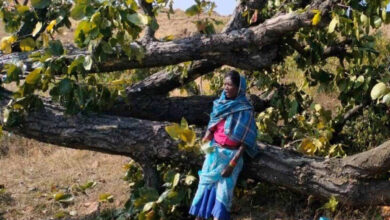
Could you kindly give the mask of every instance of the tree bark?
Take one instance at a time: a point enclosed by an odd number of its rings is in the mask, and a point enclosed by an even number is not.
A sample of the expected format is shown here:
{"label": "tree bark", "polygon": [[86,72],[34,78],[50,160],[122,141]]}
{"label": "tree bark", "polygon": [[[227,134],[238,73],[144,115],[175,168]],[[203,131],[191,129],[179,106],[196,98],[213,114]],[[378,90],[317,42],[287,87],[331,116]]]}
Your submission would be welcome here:
{"label": "tree bark", "polygon": [[[91,72],[109,72],[137,68],[143,68],[172,65],[188,61],[207,59],[237,67],[252,70],[258,70],[269,66],[273,63],[271,59],[277,56],[274,44],[287,33],[291,33],[296,31],[303,27],[311,26],[311,21],[313,14],[309,9],[305,13],[294,13],[284,14],[271,18],[256,26],[208,36],[202,36],[200,35],[176,40],[168,42],[148,41],[147,43],[137,42],[132,43],[134,46],[144,48],[144,56],[140,62],[133,59],[129,60],[128,56],[122,56],[101,62],[92,66]],[[16,53],[0,56],[0,69],[7,63],[15,63],[22,61],[28,68],[33,66],[32,60],[26,57],[31,53]],[[323,2],[317,1],[309,7],[321,10],[325,16],[328,12],[330,7],[335,2],[328,0]],[[68,54],[64,56],[71,60],[81,55],[82,56],[90,55],[90,52],[73,48],[68,48]],[[271,47],[266,54],[250,53],[251,49],[256,47],[258,51],[267,46]],[[246,58],[240,59],[236,54],[248,54]]]}
{"label": "tree bark", "polygon": [[[114,106],[105,112],[108,115],[112,115],[128,117],[132,117],[156,121],[162,121],[179,122],[183,116],[190,124],[192,124],[203,126],[207,124],[209,120],[209,115],[212,109],[213,101],[218,98],[215,96],[202,96],[180,97],[147,96],[141,96],[137,97],[133,97],[127,101],[117,101]],[[262,98],[255,95],[250,95],[248,97],[256,112],[260,112],[266,109],[269,105],[270,97]]]}
{"label": "tree bark", "polygon": [[[312,194],[319,197],[329,197],[333,195],[342,203],[355,206],[390,204],[390,182],[386,179],[375,179],[377,175],[386,173],[390,166],[390,140],[371,150],[343,158],[333,158],[329,159],[305,156],[293,151],[284,149],[274,146],[258,143],[262,153],[251,161],[246,161],[246,168],[243,174],[257,181],[265,181],[307,194]],[[5,127],[4,129],[22,136],[35,139],[44,142],[77,149],[85,149],[121,155],[128,155],[143,166],[147,163],[156,164],[161,162],[200,167],[203,157],[194,153],[179,151],[177,147],[177,143],[168,136],[164,128],[169,123],[143,120],[126,117],[117,117],[100,114],[78,115],[70,116],[64,114],[62,108],[49,103],[45,103],[45,109],[41,111],[30,113],[18,127]],[[1,92],[2,98],[0,102],[2,110],[7,102],[8,93]],[[197,130],[198,136],[202,131]]]}

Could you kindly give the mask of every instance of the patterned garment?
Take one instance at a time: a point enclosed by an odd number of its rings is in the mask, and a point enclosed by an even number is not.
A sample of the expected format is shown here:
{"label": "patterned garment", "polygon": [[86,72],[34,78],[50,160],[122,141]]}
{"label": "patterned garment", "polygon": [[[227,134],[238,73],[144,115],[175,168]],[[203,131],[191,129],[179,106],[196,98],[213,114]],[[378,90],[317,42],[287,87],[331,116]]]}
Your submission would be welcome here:
{"label": "patterned garment", "polygon": [[[198,172],[199,176],[199,185],[191,206],[189,213],[206,219],[212,216],[221,220],[228,220],[232,201],[235,184],[243,166],[243,159],[241,156],[229,177],[222,177],[221,173],[235,155],[237,150],[224,148],[218,145],[214,139],[209,143],[211,144],[201,148],[206,152],[206,157],[202,167],[202,170]],[[246,89],[246,82],[244,77],[240,76],[240,84],[237,97],[234,99],[226,99],[225,92],[223,92],[220,98],[214,101],[208,129],[212,129],[216,125],[222,120],[226,120],[224,127],[224,132],[231,140],[245,144],[248,155],[253,157],[257,154],[259,150],[256,143],[257,131],[253,113],[253,106],[250,104],[245,95]]]}
{"label": "patterned garment", "polygon": [[212,215],[220,220],[225,219],[229,219],[229,214],[232,202],[233,194],[235,185],[240,172],[241,172],[243,165],[243,160],[241,156],[232,173],[229,177],[222,177],[221,174],[223,170],[229,163],[236,153],[238,151],[224,148],[212,141],[210,144],[211,150],[207,154],[201,170],[198,172],[199,178],[199,184],[190,210],[190,214],[204,218],[208,218]]}
{"label": "patterned garment", "polygon": [[225,133],[231,140],[246,144],[246,153],[252,158],[256,156],[259,151],[256,141],[257,133],[257,129],[254,118],[253,107],[246,97],[245,95],[246,91],[246,81],[244,77],[240,75],[240,84],[237,97],[234,99],[227,99],[224,90],[219,99],[215,100],[213,104],[213,109],[210,115],[210,120],[208,125],[208,129],[213,127],[222,120],[226,117],[225,128]]}

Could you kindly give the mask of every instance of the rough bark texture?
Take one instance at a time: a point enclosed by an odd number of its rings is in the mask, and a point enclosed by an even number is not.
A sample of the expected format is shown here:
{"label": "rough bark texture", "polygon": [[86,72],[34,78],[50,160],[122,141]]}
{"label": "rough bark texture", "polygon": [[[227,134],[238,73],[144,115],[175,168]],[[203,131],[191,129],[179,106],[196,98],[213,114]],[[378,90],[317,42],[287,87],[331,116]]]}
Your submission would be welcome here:
{"label": "rough bark texture", "polygon": [[[176,144],[167,134],[164,129],[167,123],[136,119],[128,117],[117,117],[98,114],[68,116],[63,114],[62,108],[46,103],[44,110],[28,114],[21,126],[10,128],[5,126],[5,130],[44,142],[77,149],[86,149],[109,153],[129,156],[139,162],[145,170],[151,170],[147,175],[150,185],[156,184],[153,168],[148,165],[168,161],[174,164],[196,165],[200,167],[202,156],[179,151]],[[383,180],[374,179],[375,175],[386,173],[390,166],[390,142],[386,142],[380,146],[368,151],[341,159],[337,158],[328,159],[304,156],[296,152],[269,145],[258,143],[261,150],[260,155],[251,161],[247,161],[244,175],[248,175],[256,181],[266,181],[273,184],[277,184],[303,193],[315,195],[319,197],[328,197],[334,195],[340,202],[351,205],[367,205],[390,204],[390,183],[387,179]],[[2,107],[7,101],[7,93],[1,102]]]}
{"label": "rough bark texture", "polygon": [[[201,125],[206,125],[209,119],[209,115],[211,111],[213,102],[218,97],[212,96],[202,96],[180,97],[147,96],[141,96],[132,98],[126,102],[122,101],[118,101],[114,106],[106,111],[106,114],[119,116],[134,117],[142,119],[146,119],[156,121],[162,121],[179,122],[183,116],[190,124]],[[248,96],[256,112],[260,112],[269,107],[269,98],[261,98],[255,95]]]}

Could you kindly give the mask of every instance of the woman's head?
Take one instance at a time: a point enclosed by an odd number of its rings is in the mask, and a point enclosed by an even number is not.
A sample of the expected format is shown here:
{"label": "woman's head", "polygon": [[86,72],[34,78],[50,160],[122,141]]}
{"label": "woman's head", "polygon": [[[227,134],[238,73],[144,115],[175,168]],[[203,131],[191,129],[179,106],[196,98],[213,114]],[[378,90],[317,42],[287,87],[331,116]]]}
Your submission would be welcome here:
{"label": "woman's head", "polygon": [[240,76],[238,72],[233,70],[228,72],[227,72],[224,78],[223,89],[227,98],[229,99],[233,99],[237,97],[239,90],[240,80]]}

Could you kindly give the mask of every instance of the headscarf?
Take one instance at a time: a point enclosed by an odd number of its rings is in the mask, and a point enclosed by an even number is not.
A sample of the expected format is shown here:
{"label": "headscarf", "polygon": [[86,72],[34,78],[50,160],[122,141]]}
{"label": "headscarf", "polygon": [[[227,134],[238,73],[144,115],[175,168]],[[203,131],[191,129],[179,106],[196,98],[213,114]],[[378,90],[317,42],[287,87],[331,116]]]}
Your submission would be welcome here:
{"label": "headscarf", "polygon": [[246,151],[249,156],[253,158],[259,151],[256,141],[257,133],[257,129],[254,118],[253,107],[246,97],[246,81],[244,77],[240,75],[240,82],[236,99],[227,99],[226,96],[225,91],[223,91],[219,99],[216,99],[213,103],[213,109],[210,115],[210,120],[208,125],[208,129],[213,127],[223,119],[226,119],[224,127],[224,132],[231,140],[236,141],[242,143],[246,145]]}

